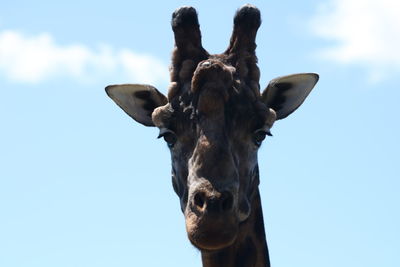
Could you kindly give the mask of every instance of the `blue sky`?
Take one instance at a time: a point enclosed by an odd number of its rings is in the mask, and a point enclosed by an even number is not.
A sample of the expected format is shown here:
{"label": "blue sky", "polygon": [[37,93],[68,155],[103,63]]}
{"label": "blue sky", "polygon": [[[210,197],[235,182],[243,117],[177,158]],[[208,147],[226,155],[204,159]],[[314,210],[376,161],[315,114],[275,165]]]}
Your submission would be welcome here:
{"label": "blue sky", "polygon": [[[123,113],[105,94],[104,86],[117,83],[151,83],[165,93],[168,85],[168,68],[173,41],[170,19],[173,10],[182,5],[193,5],[198,9],[204,47],[212,53],[219,53],[226,48],[231,33],[233,14],[244,1],[114,1],[107,3],[96,1],[9,1],[1,6],[0,15],[0,267],[201,266],[200,254],[187,240],[179,202],[171,187],[169,153],[164,143],[156,139],[157,131],[138,124]],[[399,113],[398,109],[400,62],[399,2],[395,0],[283,1],[253,1],[261,10],[263,22],[257,38],[262,88],[275,76],[299,72],[316,72],[320,74],[320,81],[303,106],[287,119],[277,122],[272,130],[274,136],[265,142],[259,153],[262,198],[272,266],[334,267],[400,266],[400,220]]]}

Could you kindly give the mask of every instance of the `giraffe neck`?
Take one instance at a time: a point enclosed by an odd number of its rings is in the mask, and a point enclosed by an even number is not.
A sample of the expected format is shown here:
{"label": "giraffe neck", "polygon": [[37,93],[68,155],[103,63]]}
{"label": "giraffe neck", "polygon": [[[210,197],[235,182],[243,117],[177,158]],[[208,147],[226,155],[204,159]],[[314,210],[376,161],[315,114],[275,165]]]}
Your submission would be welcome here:
{"label": "giraffe neck", "polygon": [[270,267],[270,265],[267,244],[265,234],[263,218],[260,195],[259,194],[258,188],[252,203],[252,210],[248,219],[241,224],[238,237],[235,243],[229,247],[221,250],[209,252],[205,251],[202,252],[202,257],[203,267]]}

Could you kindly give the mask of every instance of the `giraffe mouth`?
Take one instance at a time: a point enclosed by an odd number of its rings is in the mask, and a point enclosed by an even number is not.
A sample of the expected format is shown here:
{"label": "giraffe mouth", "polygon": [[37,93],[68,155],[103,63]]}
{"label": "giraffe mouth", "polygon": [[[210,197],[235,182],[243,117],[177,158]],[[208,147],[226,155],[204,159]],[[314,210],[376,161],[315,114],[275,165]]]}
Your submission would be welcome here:
{"label": "giraffe mouth", "polygon": [[212,251],[222,249],[232,245],[235,241],[238,235],[239,225],[237,221],[236,216],[230,215],[214,215],[198,216],[194,213],[188,213],[186,217],[186,228],[189,240],[194,246],[203,251]]}

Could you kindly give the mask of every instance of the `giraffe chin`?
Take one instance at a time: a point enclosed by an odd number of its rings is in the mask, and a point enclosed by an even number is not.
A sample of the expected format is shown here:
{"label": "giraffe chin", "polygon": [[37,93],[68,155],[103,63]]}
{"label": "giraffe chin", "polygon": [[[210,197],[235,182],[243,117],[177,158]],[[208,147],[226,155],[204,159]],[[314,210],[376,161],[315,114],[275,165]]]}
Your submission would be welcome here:
{"label": "giraffe chin", "polygon": [[189,240],[196,247],[202,251],[213,251],[222,249],[232,245],[235,241],[238,235],[239,225],[237,221],[234,216],[215,216],[217,215],[209,216],[204,216],[198,217],[194,214],[189,214],[191,215],[186,216],[186,228]]}

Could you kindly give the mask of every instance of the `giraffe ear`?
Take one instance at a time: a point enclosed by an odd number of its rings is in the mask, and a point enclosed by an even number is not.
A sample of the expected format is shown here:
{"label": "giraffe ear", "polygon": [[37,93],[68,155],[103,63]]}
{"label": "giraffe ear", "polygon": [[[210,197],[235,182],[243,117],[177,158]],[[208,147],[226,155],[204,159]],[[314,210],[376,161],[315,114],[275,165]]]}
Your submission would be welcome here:
{"label": "giraffe ear", "polygon": [[123,84],[121,85],[111,85],[106,87],[106,92],[109,97],[122,109],[131,117],[138,122],[146,126],[155,126],[151,118],[151,115],[154,109],[160,106],[164,105],[168,102],[166,97],[155,88],[149,85],[135,84]]}
{"label": "giraffe ear", "polygon": [[298,74],[294,74],[280,77],[271,80],[269,84],[262,94],[262,100],[267,106],[275,111],[277,116],[277,120],[285,118],[297,109],[304,101],[314,87],[318,81],[319,75],[315,73],[302,73]]}

